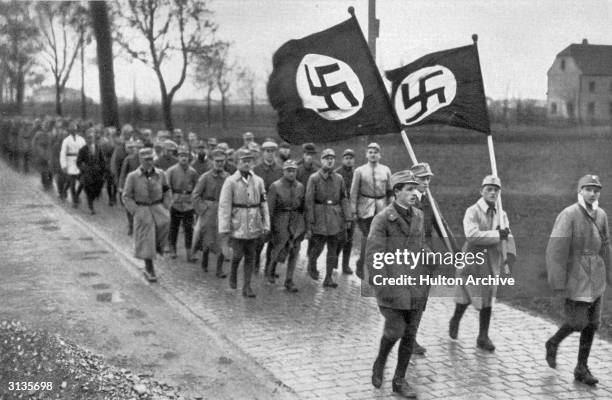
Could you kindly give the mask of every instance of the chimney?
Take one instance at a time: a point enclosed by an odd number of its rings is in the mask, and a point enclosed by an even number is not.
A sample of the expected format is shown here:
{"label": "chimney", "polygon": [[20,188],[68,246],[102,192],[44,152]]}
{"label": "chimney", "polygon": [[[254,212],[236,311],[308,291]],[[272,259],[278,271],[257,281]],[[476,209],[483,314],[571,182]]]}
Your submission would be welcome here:
{"label": "chimney", "polygon": [[583,38],[582,43],[584,45],[588,45],[588,40],[585,38]]}

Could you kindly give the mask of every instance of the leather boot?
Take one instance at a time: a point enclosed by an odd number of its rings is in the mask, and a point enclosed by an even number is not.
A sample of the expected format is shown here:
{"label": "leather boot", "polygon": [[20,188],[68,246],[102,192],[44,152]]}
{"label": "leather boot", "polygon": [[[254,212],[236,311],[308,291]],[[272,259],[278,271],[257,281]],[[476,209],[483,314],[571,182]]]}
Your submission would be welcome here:
{"label": "leather boot", "polygon": [[218,278],[222,279],[227,277],[227,274],[223,272],[224,255],[220,254],[217,257],[216,276]]}
{"label": "leather boot", "polygon": [[459,324],[462,317],[464,313],[468,306],[468,304],[461,304],[457,303],[454,314],[451,319],[449,323],[449,336],[453,339],[457,339],[458,335]]}
{"label": "leather boot", "polygon": [[253,298],[257,296],[256,295],[253,291],[250,285],[251,284],[247,285],[243,288],[242,295],[245,297]]}
{"label": "leather boot", "polygon": [[581,365],[577,365],[574,371],[574,378],[578,381],[583,383],[587,385],[594,386],[600,381],[592,375],[586,363]]}
{"label": "leather boot", "polygon": [[238,265],[240,260],[232,260],[231,265],[229,281],[229,285],[231,289],[236,289],[237,287],[237,273]]}
{"label": "leather boot", "polygon": [[308,267],[308,272],[310,277],[314,280],[318,280],[319,278],[319,274],[317,270],[316,264],[316,260],[314,261],[310,259],[309,258]]}
{"label": "leather boot", "polygon": [[326,275],[323,283],[323,287],[337,288],[338,284],[337,283],[333,281],[332,276],[333,270],[333,266],[327,266],[326,269]]}
{"label": "leather boot", "polygon": [[201,263],[201,266],[204,272],[208,272],[209,251],[207,250],[208,251],[203,251]]}
{"label": "leather boot", "polygon": [[153,264],[153,260],[149,259],[145,259],[145,268],[144,275],[148,282],[157,282],[157,278],[155,273]]}
{"label": "leather boot", "polygon": [[186,261],[189,263],[195,263],[197,260],[197,258],[193,256],[193,254],[190,248],[186,249]]}
{"label": "leather boot", "polygon": [[488,336],[488,332],[491,318],[492,308],[490,307],[485,307],[480,310],[479,319],[479,326],[480,324],[479,334],[477,340],[477,347],[483,350],[491,352],[495,351],[495,347],[492,342]]}
{"label": "leather boot", "polygon": [[381,387],[383,380],[383,375],[386,362],[389,354],[395,344],[396,340],[387,338],[383,336],[381,339],[378,355],[373,365],[372,372],[372,376],[371,380],[374,387],[379,388]]}
{"label": "leather boot", "polygon": [[588,360],[595,332],[595,327],[590,324],[581,331],[579,344],[578,361],[577,365],[574,371],[574,376],[577,381],[590,385],[596,385],[599,381],[591,373],[588,367]]}
{"label": "leather boot", "polygon": [[394,378],[392,384],[392,388],[393,392],[404,398],[415,399],[417,398],[417,395],[413,388],[406,382],[404,378]]}
{"label": "leather boot", "polygon": [[549,338],[545,344],[546,354],[546,360],[548,365],[552,368],[556,368],[556,359],[558,347],[562,341],[575,330],[568,324],[563,324],[555,334],[550,338]]}
{"label": "leather boot", "polygon": [[298,289],[291,280],[287,280],[284,285],[287,292],[293,293],[298,292]]}

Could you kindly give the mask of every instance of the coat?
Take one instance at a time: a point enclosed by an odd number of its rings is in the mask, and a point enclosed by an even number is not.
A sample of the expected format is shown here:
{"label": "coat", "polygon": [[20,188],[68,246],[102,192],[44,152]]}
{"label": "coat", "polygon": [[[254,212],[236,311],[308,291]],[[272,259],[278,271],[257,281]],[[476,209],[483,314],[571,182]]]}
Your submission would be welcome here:
{"label": "coat", "polygon": [[126,208],[134,217],[134,247],[135,257],[141,259],[155,259],[156,252],[162,253],[168,237],[170,218],[168,209],[170,199],[164,171],[154,167],[151,177],[147,177],[140,167],[128,174],[122,196]]}
{"label": "coat", "polygon": [[[305,234],[305,217],[304,213],[305,193],[304,185],[297,181],[291,182],[283,177],[274,182],[270,187],[268,194],[268,206],[270,214],[271,224],[271,242],[273,247],[270,259],[276,260],[288,244],[291,249],[297,245],[298,247]],[[284,260],[284,254],[279,259]]]}
{"label": "coat", "polygon": [[128,174],[136,169],[140,166],[140,162],[137,154],[131,154],[124,159],[121,167],[120,172],[118,179],[118,188],[122,190],[125,185],[126,179]]}
{"label": "coat", "polygon": [[77,158],[77,166],[81,172],[80,179],[86,193],[89,198],[97,198],[100,194],[102,188],[104,184],[105,173],[106,169],[106,161],[103,152],[103,150],[96,144],[94,153],[91,152],[90,146],[86,145],[79,150]]}
{"label": "coat", "polygon": [[86,145],[85,140],[81,136],[77,135],[69,135],[63,139],[61,146],[60,155],[59,159],[61,168],[66,169],[66,173],[70,175],[78,175],[80,171],[76,163],[78,152],[82,147]]}
{"label": "coat", "polygon": [[306,189],[305,201],[307,230],[310,230],[313,234],[330,236],[339,234],[345,230],[345,222],[353,220],[350,211],[350,205],[347,196],[343,179],[340,175],[332,171],[327,174],[321,170],[310,176]]}
{"label": "coat", "polygon": [[263,179],[251,173],[247,183],[243,178],[240,171],[236,171],[235,173],[227,178],[224,183],[221,190],[219,202],[218,216],[219,226],[219,233],[224,234],[229,233],[231,238],[240,239],[255,239],[261,237],[265,232],[270,230],[270,221]]}
{"label": "coat", "polygon": [[[429,272],[424,265],[418,265],[411,269],[412,266],[401,263],[386,264],[379,269],[374,268],[376,254],[395,253],[397,249],[404,253],[404,248],[411,252],[419,252],[427,247],[424,242],[423,223],[423,212],[415,207],[411,207],[411,218],[410,225],[398,212],[396,203],[392,203],[373,218],[366,244],[366,264],[368,268],[369,281],[374,290],[378,305],[389,308],[407,310],[418,310],[424,308],[429,290],[429,285],[420,285],[419,277]],[[406,275],[415,278],[417,285],[376,285],[375,282],[383,283],[381,278],[398,278]],[[381,275],[377,279],[376,275]]]}
{"label": "coat", "polygon": [[271,184],[283,177],[283,172],[282,167],[275,162],[269,165],[263,162],[253,169],[253,172],[264,180],[264,186],[267,192]]}
{"label": "coat", "polygon": [[220,254],[220,244],[218,232],[218,211],[220,194],[223,184],[229,175],[225,170],[218,173],[214,170],[210,170],[202,175],[198,180],[192,194],[192,201],[195,212],[198,216],[198,220],[196,224],[201,229],[194,231],[194,245],[201,237],[201,243],[203,251],[210,250],[214,253]]}
{"label": "coat", "polygon": [[184,212],[193,210],[192,198],[192,193],[198,180],[198,174],[191,166],[187,165],[185,169],[178,163],[166,170],[166,176],[168,185],[172,193],[172,208],[177,211]]}
{"label": "coat", "polygon": [[[497,213],[493,219],[487,215],[488,205],[482,198],[467,209],[463,221],[464,232],[466,240],[461,251],[465,253],[476,253],[486,251],[485,262],[481,265],[473,264],[462,269],[457,269],[457,276],[465,280],[470,276],[481,278],[500,275],[503,264],[502,248],[499,231],[495,228],[499,225]],[[456,298],[457,302],[465,304],[470,302],[478,309],[491,306],[496,295],[497,285],[470,285],[459,285],[456,290]],[[516,248],[514,238],[510,233],[507,242],[507,253],[516,255]],[[505,221],[505,225],[509,226],[505,211],[502,217]]]}
{"label": "coat", "polygon": [[[576,202],[562,211],[556,219],[546,251],[546,263],[549,284],[555,289],[565,289],[567,298],[577,301],[593,302],[604,293],[606,286],[606,281],[612,285],[612,261],[610,257],[611,251],[610,243],[603,243],[598,230],[582,211],[583,207]],[[594,211],[593,217],[598,228],[609,239],[609,228],[607,215],[603,209],[599,208]],[[607,252],[601,252],[603,246],[607,247]]]}
{"label": "coat", "polygon": [[120,179],[121,169],[125,158],[128,157],[128,153],[126,149],[124,144],[115,145],[111,158],[110,163],[110,174],[114,177],[115,183],[118,187],[121,187],[119,181]]}
{"label": "coat", "polygon": [[45,130],[39,129],[34,136],[32,140],[32,148],[36,164],[41,171],[46,170],[50,168],[50,156],[51,152],[52,140],[50,132]]}
{"label": "coat", "polygon": [[391,172],[387,166],[379,164],[373,169],[369,163],[355,169],[351,186],[350,193],[351,210],[358,218],[363,219],[371,218],[387,206],[393,193],[390,182]]}

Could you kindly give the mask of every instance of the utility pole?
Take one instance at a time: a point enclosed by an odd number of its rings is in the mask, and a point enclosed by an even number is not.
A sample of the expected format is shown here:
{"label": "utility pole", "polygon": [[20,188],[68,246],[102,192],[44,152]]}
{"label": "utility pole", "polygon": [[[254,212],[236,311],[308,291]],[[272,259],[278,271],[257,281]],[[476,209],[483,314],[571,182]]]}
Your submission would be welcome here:
{"label": "utility pole", "polygon": [[379,35],[379,25],[380,21],[376,17],[376,0],[369,0],[368,7],[368,45],[372,54],[373,59],[376,61],[376,40]]}

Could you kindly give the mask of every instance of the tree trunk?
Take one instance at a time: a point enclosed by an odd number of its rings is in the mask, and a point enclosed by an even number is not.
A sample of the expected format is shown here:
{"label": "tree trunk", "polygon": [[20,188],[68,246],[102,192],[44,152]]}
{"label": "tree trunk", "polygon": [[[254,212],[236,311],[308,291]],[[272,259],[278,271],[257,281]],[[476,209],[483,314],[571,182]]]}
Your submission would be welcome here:
{"label": "tree trunk", "polygon": [[89,3],[91,17],[97,45],[97,57],[99,73],[100,96],[102,120],[104,126],[113,126],[119,129],[119,119],[117,101],[115,89],[113,62],[112,40],[110,32],[110,22],[109,22],[107,5],[105,1],[92,1]]}
{"label": "tree trunk", "polygon": [[255,104],[254,91],[252,88],[250,91],[250,115],[251,121],[254,121],[255,117]]}
{"label": "tree trunk", "polygon": [[60,116],[62,116],[62,111],[61,92],[61,88],[59,80],[59,78],[56,78],[56,82],[55,86],[56,90],[55,102],[56,108],[56,114]]}
{"label": "tree trunk", "polygon": [[211,119],[211,90],[208,90],[207,95],[207,105],[206,109],[207,121],[207,126],[210,127],[211,127],[212,122]]}
{"label": "tree trunk", "polygon": [[17,77],[16,88],[16,95],[15,99],[16,107],[16,112],[18,115],[22,114],[23,110],[24,97],[25,85],[25,74],[22,67],[20,66]]}
{"label": "tree trunk", "polygon": [[222,120],[222,124],[223,128],[227,128],[226,108],[226,99],[225,94],[223,91],[221,94],[221,104]]}
{"label": "tree trunk", "polygon": [[166,94],[162,91],[162,112],[166,129],[172,132],[174,128],[173,126],[172,113],[172,108],[171,110],[172,103],[172,99]]}
{"label": "tree trunk", "polygon": [[83,32],[81,32],[80,49],[81,73],[81,117],[84,121],[87,117],[87,109],[85,91],[85,74],[84,59],[85,61],[84,54],[84,47]]}

